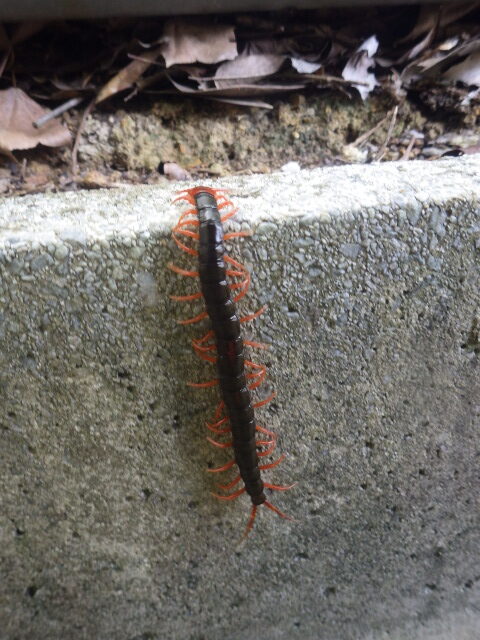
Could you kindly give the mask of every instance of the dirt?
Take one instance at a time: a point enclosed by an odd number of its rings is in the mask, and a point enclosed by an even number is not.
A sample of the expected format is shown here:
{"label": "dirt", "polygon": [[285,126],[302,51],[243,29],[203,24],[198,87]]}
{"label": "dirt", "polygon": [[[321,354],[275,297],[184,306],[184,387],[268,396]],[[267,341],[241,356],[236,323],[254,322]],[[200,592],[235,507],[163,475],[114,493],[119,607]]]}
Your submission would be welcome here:
{"label": "dirt", "polygon": [[[432,112],[410,100],[403,101],[395,114],[395,103],[386,94],[374,94],[366,101],[337,92],[325,91],[319,93],[293,94],[274,99],[272,110],[244,107],[219,102],[174,98],[144,99],[126,104],[119,99],[105,108],[95,110],[86,120],[78,146],[78,175],[71,174],[71,149],[53,150],[39,147],[27,152],[15,152],[18,163],[6,157],[0,157],[0,194],[6,195],[82,188],[115,187],[125,183],[161,183],[168,179],[157,171],[160,162],[176,162],[196,179],[242,173],[275,171],[292,161],[304,168],[377,160],[385,144],[382,161],[423,158],[434,159],[450,149],[458,153],[474,151],[479,139],[478,113],[451,116],[445,111]],[[78,128],[81,112],[72,111],[64,119],[74,135]]]}

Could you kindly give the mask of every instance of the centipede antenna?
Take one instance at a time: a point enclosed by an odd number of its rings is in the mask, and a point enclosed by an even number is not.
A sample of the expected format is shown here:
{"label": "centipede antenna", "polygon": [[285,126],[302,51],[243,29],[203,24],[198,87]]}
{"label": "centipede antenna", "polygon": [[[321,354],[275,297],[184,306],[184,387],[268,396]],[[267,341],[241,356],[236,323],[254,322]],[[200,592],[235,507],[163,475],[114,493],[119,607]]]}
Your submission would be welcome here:
{"label": "centipede antenna", "polygon": [[286,514],[279,509],[268,501],[265,501],[263,504],[269,509],[271,510],[278,515],[283,518],[294,522],[294,518]]}
{"label": "centipede antenna", "polygon": [[250,516],[247,523],[242,539],[245,539],[249,534],[253,528],[258,508],[257,505],[253,504],[251,509]]}

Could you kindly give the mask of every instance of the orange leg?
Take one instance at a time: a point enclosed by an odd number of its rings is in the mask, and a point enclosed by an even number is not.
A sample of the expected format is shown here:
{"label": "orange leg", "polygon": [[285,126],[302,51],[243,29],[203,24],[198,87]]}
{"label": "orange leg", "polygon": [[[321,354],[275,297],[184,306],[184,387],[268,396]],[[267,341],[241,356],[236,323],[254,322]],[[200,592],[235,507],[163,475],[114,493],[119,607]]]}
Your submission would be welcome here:
{"label": "orange leg", "polygon": [[293,483],[293,484],[286,486],[277,485],[269,483],[264,483],[264,486],[269,489],[283,491],[288,490],[294,487],[297,483]]}
{"label": "orange leg", "polygon": [[235,209],[225,214],[220,218],[222,223],[231,218],[235,215],[238,210],[239,209]]}
{"label": "orange leg", "polygon": [[190,255],[197,257],[198,255],[198,251],[187,246],[183,243],[176,237],[175,233],[172,234],[173,239],[179,248]]}
{"label": "orange leg", "polygon": [[187,382],[186,385],[195,388],[207,388],[212,387],[218,384],[218,379],[215,379],[210,381],[202,383],[197,383]]}
{"label": "orange leg", "polygon": [[233,204],[230,200],[226,199],[222,199],[218,201],[217,202],[217,207],[219,211],[227,207],[232,207],[234,208],[226,214],[229,217],[226,219],[230,218],[236,214],[239,208],[233,207]]}
{"label": "orange leg", "polygon": [[268,441],[264,440],[260,440],[256,441],[256,446],[270,446],[275,443],[275,439],[273,439]]}
{"label": "orange leg", "polygon": [[201,313],[194,317],[185,320],[181,320],[177,321],[179,323],[177,324],[186,325],[196,323],[202,320],[207,317],[208,317],[208,313],[206,312],[201,312]]}
{"label": "orange leg", "polygon": [[190,225],[197,228],[200,224],[197,212],[195,208],[191,209],[188,209],[181,214],[179,219],[175,227],[181,227]]}
{"label": "orange leg", "polygon": [[263,365],[259,365],[248,360],[245,360],[245,364],[247,367],[256,369],[256,371],[251,373],[247,374],[247,379],[254,379],[253,383],[249,385],[249,389],[253,390],[260,386],[264,380],[266,375],[266,367]]}
{"label": "orange leg", "polygon": [[199,344],[196,340],[192,340],[192,345],[194,350],[197,355],[203,359],[208,360],[211,362],[216,362],[216,356],[208,356],[209,352],[216,351],[216,345],[203,346]]}
{"label": "orange leg", "polygon": [[242,237],[250,237],[254,234],[253,233],[252,231],[241,231],[237,232],[230,232],[225,234],[224,236],[224,240],[230,240],[231,238]]}
{"label": "orange leg", "polygon": [[226,471],[230,469],[236,464],[235,460],[232,460],[220,467],[213,469],[207,469],[207,472],[212,473],[217,473]]}
{"label": "orange leg", "polygon": [[208,423],[207,421],[207,426],[210,428],[215,428],[221,425],[226,423],[229,420],[228,417],[225,417],[221,419],[214,423]]}
{"label": "orange leg", "polygon": [[273,438],[276,438],[276,434],[272,431],[258,425],[256,425],[256,430],[260,431],[262,433],[266,433],[264,434],[268,435]]}
{"label": "orange leg", "polygon": [[231,290],[235,290],[241,288],[245,288],[245,285],[248,289],[248,285],[246,285],[247,282],[246,278],[245,280],[238,282],[231,283],[228,285],[230,289]]}
{"label": "orange leg", "polygon": [[193,277],[199,277],[199,272],[197,271],[193,271],[185,270],[171,263],[170,262],[167,266],[167,267],[176,273],[177,273],[184,276]]}
{"label": "orange leg", "polygon": [[239,262],[229,256],[225,256],[225,261],[241,271],[245,272],[246,268]]}
{"label": "orange leg", "polygon": [[250,321],[260,316],[265,311],[267,307],[265,305],[255,313],[249,314],[239,319],[241,323]]}
{"label": "orange leg", "polygon": [[275,392],[272,392],[272,394],[263,400],[258,402],[254,404],[253,405],[254,408],[258,408],[265,405],[266,404],[272,400],[275,396],[276,395]]}
{"label": "orange leg", "polygon": [[231,500],[235,499],[241,495],[246,491],[245,487],[244,487],[229,495],[225,496],[223,496],[218,494],[212,493],[215,497],[221,500]]}
{"label": "orange leg", "polygon": [[192,341],[192,345],[197,351],[206,352],[216,350],[216,345],[212,344],[204,346],[203,345],[201,341],[202,340],[193,339]]}
{"label": "orange leg", "polygon": [[213,331],[209,331],[200,339],[193,339],[192,344],[193,348],[197,354],[201,357],[210,361],[211,362],[216,362],[216,358],[212,359],[208,358],[204,358],[202,354],[205,354],[211,351],[216,351],[216,345],[214,344],[205,345],[204,343],[211,339],[213,336]]}
{"label": "orange leg", "polygon": [[267,470],[275,467],[282,462],[285,458],[285,454],[282,454],[277,460],[271,463],[262,465],[259,465],[259,469],[262,470]]}
{"label": "orange leg", "polygon": [[170,295],[170,299],[174,301],[190,301],[199,299],[203,297],[203,294],[199,292],[193,294],[181,296]]}
{"label": "orange leg", "polygon": [[205,438],[213,445],[219,448],[228,448],[232,447],[233,442],[221,443],[216,441],[209,437]]}
{"label": "orange leg", "polygon": [[[181,214],[180,219],[181,220],[187,216],[190,215],[197,217],[197,212],[196,208],[194,208],[186,211]],[[174,201],[175,203],[175,200]]]}
{"label": "orange leg", "polygon": [[224,434],[232,432],[230,431],[232,430],[228,427],[223,429],[219,429],[212,426],[208,423],[206,423],[207,428],[211,431],[217,434]]}
{"label": "orange leg", "polygon": [[247,346],[254,348],[265,349],[269,349],[270,345],[263,343],[245,340],[244,343]]}
{"label": "orange leg", "polygon": [[217,362],[217,358],[214,356],[210,356],[206,354],[199,352],[197,352],[197,355],[202,359],[213,364],[214,364]]}
{"label": "orange leg", "polygon": [[[182,233],[183,230],[189,231],[190,233],[194,234],[197,233],[188,228],[190,225],[194,228],[198,228],[199,224],[200,224],[198,220],[191,219],[185,220],[180,219],[177,223],[172,232]],[[196,239],[200,239],[194,237]]]}
{"label": "orange leg", "polygon": [[265,457],[270,455],[274,450],[276,446],[276,440],[274,440],[272,445],[269,448],[262,452],[257,452],[257,456],[260,458],[261,457]]}
{"label": "orange leg", "polygon": [[[179,234],[199,240],[199,234],[198,232],[194,232],[190,230],[181,228],[178,224],[173,230],[174,235],[175,234]],[[184,221],[189,224],[190,224],[190,221]]]}
{"label": "orange leg", "polygon": [[217,484],[218,488],[225,490],[229,490],[235,486],[239,483],[241,479],[241,475],[237,475],[232,481],[225,485]]}
{"label": "orange leg", "polygon": [[241,291],[235,296],[234,297],[234,301],[236,302],[243,298],[247,293],[249,289],[250,283],[250,275],[247,271],[247,275],[246,279],[241,282]]}

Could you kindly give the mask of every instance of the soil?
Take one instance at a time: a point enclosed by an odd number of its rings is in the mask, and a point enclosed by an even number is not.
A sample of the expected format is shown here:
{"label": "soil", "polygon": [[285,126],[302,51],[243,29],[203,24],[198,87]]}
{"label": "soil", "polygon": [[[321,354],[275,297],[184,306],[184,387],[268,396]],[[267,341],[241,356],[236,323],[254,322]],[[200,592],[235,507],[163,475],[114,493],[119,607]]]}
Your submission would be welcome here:
{"label": "soil", "polygon": [[[126,104],[119,98],[93,112],[86,120],[79,141],[77,175],[73,174],[71,166],[72,149],[49,149],[40,147],[26,152],[15,152],[16,161],[0,155],[0,194],[7,195],[86,188],[113,187],[130,183],[162,183],[168,179],[157,170],[161,162],[175,162],[197,179],[235,174],[275,171],[294,161],[303,168],[373,161],[411,160],[419,158],[436,159],[447,151],[456,154],[475,152],[480,138],[480,108],[472,109],[467,114],[452,113],[444,109],[433,111],[414,95],[403,101],[395,114],[395,102],[384,93],[373,94],[364,103],[359,96],[326,90],[316,93],[293,93],[271,101],[273,109],[245,107],[220,102],[175,98],[140,98]],[[82,111],[71,111],[63,118],[74,135],[78,128]],[[429,94],[432,103],[435,95]]]}

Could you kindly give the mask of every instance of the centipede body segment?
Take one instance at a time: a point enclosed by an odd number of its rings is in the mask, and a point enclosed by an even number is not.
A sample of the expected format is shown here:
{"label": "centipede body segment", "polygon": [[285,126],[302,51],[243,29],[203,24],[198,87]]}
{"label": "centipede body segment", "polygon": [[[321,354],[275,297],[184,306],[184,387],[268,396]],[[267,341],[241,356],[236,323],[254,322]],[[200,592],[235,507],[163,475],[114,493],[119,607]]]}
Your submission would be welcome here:
{"label": "centipede body segment", "polygon": [[249,495],[252,505],[245,536],[252,530],[258,507],[262,504],[284,518],[291,519],[267,500],[265,489],[286,490],[291,486],[280,486],[263,481],[261,472],[273,468],[284,459],[283,455],[275,461],[261,464],[260,459],[271,454],[276,446],[276,434],[256,423],[255,410],[274,398],[274,394],[257,402],[252,401],[252,391],[261,385],[266,375],[266,366],[254,362],[246,357],[245,348],[265,348],[263,344],[242,339],[241,324],[257,317],[263,310],[241,317],[237,314],[236,303],[244,297],[250,285],[250,274],[244,266],[226,254],[224,242],[235,237],[251,235],[245,232],[224,233],[223,223],[235,214],[235,209],[224,191],[201,187],[182,191],[177,199],[185,201],[192,207],[183,212],[172,233],[177,246],[186,253],[198,259],[197,270],[183,269],[174,265],[169,265],[172,270],[183,276],[200,279],[200,291],[184,296],[172,296],[173,300],[184,301],[204,300],[206,309],[191,318],[179,322],[183,324],[193,324],[209,318],[212,326],[202,338],[192,340],[193,347],[199,358],[216,364],[218,377],[204,383],[189,383],[192,387],[205,388],[219,386],[221,398],[212,421],[207,423],[208,429],[219,437],[229,437],[225,442],[207,438],[217,448],[232,448],[234,456],[226,465],[208,471],[215,473],[238,467],[238,475],[231,481],[218,487],[228,492],[242,482],[244,486],[226,495],[213,494],[221,500],[233,500],[245,492]]}

